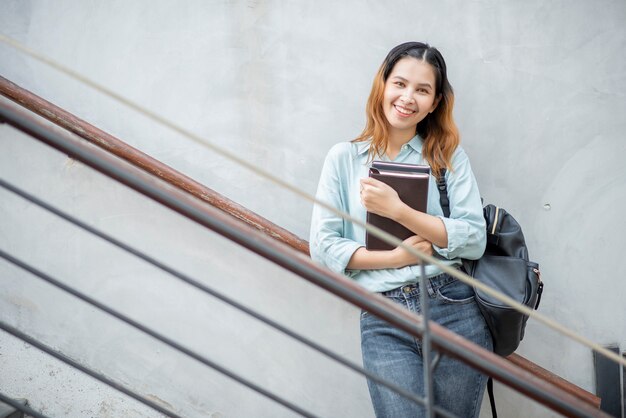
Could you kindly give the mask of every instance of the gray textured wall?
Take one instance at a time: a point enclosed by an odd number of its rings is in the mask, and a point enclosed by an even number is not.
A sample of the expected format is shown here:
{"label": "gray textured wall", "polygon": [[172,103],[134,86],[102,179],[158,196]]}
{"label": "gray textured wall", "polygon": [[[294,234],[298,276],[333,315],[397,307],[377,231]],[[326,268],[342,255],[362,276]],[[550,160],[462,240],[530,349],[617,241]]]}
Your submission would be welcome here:
{"label": "gray textured wall", "polygon": [[[547,289],[540,311],[599,343],[618,342],[626,350],[626,268],[619,262],[626,229],[621,210],[626,203],[625,132],[626,128],[626,3],[617,1],[451,1],[391,2],[193,1],[176,3],[164,1],[2,1],[0,31],[189,129],[313,194],[325,152],[334,144],[355,137],[363,126],[365,103],[375,71],[390,47],[407,40],[424,40],[440,48],[448,62],[450,78],[457,94],[456,117],[485,200],[507,207],[523,224],[533,258],[540,263]],[[0,190],[0,243],[1,247],[176,338],[271,389],[284,391],[286,396],[322,416],[372,416],[363,379],[237,313],[58,220],[6,192]],[[359,362],[357,310],[4,125],[0,130],[0,176],[193,275]],[[0,261],[0,316],[52,345],[189,416],[290,416],[289,412],[112,320],[6,263]],[[169,132],[111,100],[2,44],[0,48],[0,73],[301,236],[307,236],[311,204],[234,165],[201,146]],[[87,379],[5,334],[0,334],[0,391],[27,398],[53,416],[153,416],[150,411]],[[519,353],[589,390],[593,389],[591,352],[536,323],[531,323]],[[533,403],[498,387],[503,416],[552,416]]]}

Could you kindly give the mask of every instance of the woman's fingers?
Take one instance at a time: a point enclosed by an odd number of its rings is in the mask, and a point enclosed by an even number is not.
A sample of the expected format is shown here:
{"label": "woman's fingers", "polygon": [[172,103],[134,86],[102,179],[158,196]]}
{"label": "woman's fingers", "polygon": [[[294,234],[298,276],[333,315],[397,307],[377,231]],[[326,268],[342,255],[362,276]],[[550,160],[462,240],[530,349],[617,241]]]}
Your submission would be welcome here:
{"label": "woman's fingers", "polygon": [[364,178],[360,180],[360,195],[361,201],[365,208],[369,211],[385,217],[391,217],[394,210],[401,202],[396,191],[388,185],[375,179],[369,178]]}
{"label": "woman's fingers", "polygon": [[[404,244],[420,252],[431,256],[433,253],[432,243],[418,235],[414,235],[402,241]],[[410,251],[398,245],[393,251],[399,267],[410,265],[420,264],[421,261],[419,257],[415,255]]]}
{"label": "woman's fingers", "polygon": [[403,241],[403,244],[407,245],[423,253],[430,255],[434,254],[433,253],[432,243],[428,241],[419,235],[415,235],[410,237]]}
{"label": "woman's fingers", "polygon": [[403,243],[404,243],[408,245],[413,245],[425,240],[421,236],[417,235],[414,235],[404,240]]}
{"label": "woman's fingers", "polygon": [[364,185],[368,185],[374,187],[375,187],[386,184],[376,179],[369,177],[365,177],[360,179],[360,182],[362,186]]}

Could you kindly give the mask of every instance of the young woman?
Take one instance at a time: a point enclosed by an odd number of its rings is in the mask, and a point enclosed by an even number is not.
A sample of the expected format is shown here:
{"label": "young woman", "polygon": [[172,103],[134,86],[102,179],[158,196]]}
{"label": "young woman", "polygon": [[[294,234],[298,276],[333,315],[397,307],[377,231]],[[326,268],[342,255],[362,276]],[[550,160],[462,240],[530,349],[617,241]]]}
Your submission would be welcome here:
{"label": "young woman", "polygon": [[[366,108],[367,124],[361,135],[353,141],[335,145],[326,156],[316,197],[357,218],[365,220],[367,211],[395,220],[415,233],[403,242],[422,252],[433,255],[449,266],[460,266],[462,258],[477,259],[483,254],[485,246],[485,228],[479,191],[467,156],[459,144],[459,135],[452,115],[454,98],[443,58],[438,50],[424,43],[408,42],[395,47],[390,51],[376,75]],[[333,270],[351,277],[370,291],[379,293],[415,312],[420,314],[419,259],[399,247],[389,251],[368,251],[365,247],[365,230],[316,205],[313,212],[310,241],[312,258]],[[384,378],[423,396],[423,370],[421,342],[372,315],[361,312],[361,344],[364,366]],[[487,349],[491,349],[492,343],[488,329],[474,300],[473,289],[431,265],[426,265],[427,289],[433,320]],[[487,377],[456,360],[444,355],[433,373],[435,403],[461,417],[478,417]],[[414,210],[402,202],[395,191],[384,183],[368,177],[368,168],[373,160],[430,165],[432,173],[426,213]],[[424,408],[368,380],[373,407],[378,417],[418,417],[424,414]],[[445,171],[450,203],[450,217],[444,219],[435,178]]]}

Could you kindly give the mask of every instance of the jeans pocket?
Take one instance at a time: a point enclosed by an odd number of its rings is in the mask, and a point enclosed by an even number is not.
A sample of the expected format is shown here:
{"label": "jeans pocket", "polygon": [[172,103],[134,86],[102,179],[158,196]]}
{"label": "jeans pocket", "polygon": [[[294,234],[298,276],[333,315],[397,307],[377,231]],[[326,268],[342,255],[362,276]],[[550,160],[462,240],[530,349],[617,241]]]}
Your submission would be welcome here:
{"label": "jeans pocket", "polygon": [[457,279],[438,288],[436,292],[437,297],[445,303],[452,304],[466,304],[472,302],[475,297],[473,288]]}

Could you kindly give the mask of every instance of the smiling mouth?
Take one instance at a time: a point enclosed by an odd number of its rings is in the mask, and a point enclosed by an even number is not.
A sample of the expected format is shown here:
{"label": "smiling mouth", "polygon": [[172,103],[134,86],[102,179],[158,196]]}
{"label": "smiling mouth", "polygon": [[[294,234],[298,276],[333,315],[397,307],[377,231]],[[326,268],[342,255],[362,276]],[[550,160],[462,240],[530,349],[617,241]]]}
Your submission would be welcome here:
{"label": "smiling mouth", "polygon": [[399,113],[404,116],[409,116],[415,113],[417,111],[410,109],[398,105],[394,105],[394,107],[397,111]]}

